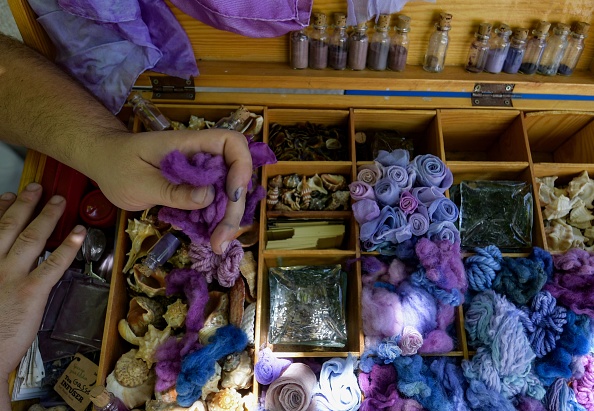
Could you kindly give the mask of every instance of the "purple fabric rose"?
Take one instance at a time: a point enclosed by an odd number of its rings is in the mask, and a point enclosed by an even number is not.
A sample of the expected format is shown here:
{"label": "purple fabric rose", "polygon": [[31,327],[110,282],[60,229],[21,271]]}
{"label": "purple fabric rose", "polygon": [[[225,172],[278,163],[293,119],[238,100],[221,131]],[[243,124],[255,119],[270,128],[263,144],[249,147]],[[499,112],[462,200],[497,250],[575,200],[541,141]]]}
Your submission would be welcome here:
{"label": "purple fabric rose", "polygon": [[401,167],[405,167],[408,165],[410,156],[408,150],[401,149],[397,149],[390,152],[383,150],[379,150],[376,160],[378,162],[385,167],[396,165]]}
{"label": "purple fabric rose", "polygon": [[386,205],[381,211],[379,216],[375,219],[363,224],[360,229],[360,237],[362,241],[370,241],[374,244],[379,244],[383,242],[388,241],[395,243],[399,243],[413,237],[405,217],[401,210]]}
{"label": "purple fabric rose", "polygon": [[449,199],[444,197],[436,200],[430,204],[428,211],[431,221],[447,221],[454,222],[457,220],[459,213],[458,207],[456,206],[454,202]]}
{"label": "purple fabric rose", "polygon": [[434,241],[447,240],[453,243],[460,242],[460,235],[458,230],[452,222],[446,221],[436,222],[430,224],[427,232],[427,236],[430,240]]}
{"label": "purple fabric rose", "polygon": [[412,214],[416,210],[418,206],[418,202],[416,198],[408,191],[404,191],[401,195],[399,203],[400,208],[404,213],[405,215]]}
{"label": "purple fabric rose", "polygon": [[401,355],[406,356],[415,355],[420,348],[423,344],[423,338],[419,331],[417,331],[414,327],[410,326],[405,326],[400,340],[398,341],[398,345],[401,350]]}
{"label": "purple fabric rose", "polygon": [[349,184],[349,189],[352,200],[359,201],[365,199],[375,200],[374,188],[368,184],[364,182],[360,181],[355,181]]}
{"label": "purple fabric rose", "polygon": [[437,200],[441,198],[445,198],[444,194],[434,187],[416,187],[411,190],[412,194],[417,198],[418,202],[428,208],[429,208],[432,203]]}
{"label": "purple fabric rose", "polygon": [[412,187],[413,183],[410,179],[409,173],[405,167],[397,166],[390,166],[385,168],[383,172],[384,178],[389,178],[395,182],[402,190],[408,190]]}
{"label": "purple fabric rose", "polygon": [[281,376],[283,372],[287,369],[292,362],[287,359],[281,359],[277,358],[270,348],[266,347],[258,353],[258,360],[254,367],[254,375],[256,380],[263,385],[269,385]]}
{"label": "purple fabric rose", "polygon": [[381,205],[396,206],[398,205],[401,190],[397,183],[390,178],[384,177],[377,182],[374,187],[375,196],[378,201]]}
{"label": "purple fabric rose", "polygon": [[417,236],[421,236],[428,232],[429,225],[429,219],[426,207],[419,205],[416,212],[412,214],[408,217],[408,222],[410,226],[412,234]]}
{"label": "purple fabric rose", "polygon": [[442,193],[449,189],[453,182],[453,176],[451,170],[445,165],[441,159],[431,154],[422,155],[416,156],[411,163],[411,166],[415,168],[416,172],[416,186],[432,187],[433,186]]}
{"label": "purple fabric rose", "polygon": [[352,209],[354,217],[359,224],[363,224],[378,217],[380,213],[380,211],[376,201],[368,199],[364,199],[357,202],[352,205]]}
{"label": "purple fabric rose", "polygon": [[382,177],[383,167],[377,162],[371,165],[367,165],[359,166],[358,169],[357,180],[362,181],[370,185],[370,186],[374,186],[378,180]]}

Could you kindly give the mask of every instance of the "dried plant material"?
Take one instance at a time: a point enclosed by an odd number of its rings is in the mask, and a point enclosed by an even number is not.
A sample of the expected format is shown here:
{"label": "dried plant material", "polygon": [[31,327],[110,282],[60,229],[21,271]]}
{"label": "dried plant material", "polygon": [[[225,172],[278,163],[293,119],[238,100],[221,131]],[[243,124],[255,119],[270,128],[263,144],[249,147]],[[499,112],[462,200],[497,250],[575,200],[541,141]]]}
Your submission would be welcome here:
{"label": "dried plant material", "polygon": [[241,325],[244,313],[245,295],[246,295],[245,288],[245,284],[243,280],[235,282],[229,293],[230,302],[229,311],[229,322],[234,325],[238,327]]}

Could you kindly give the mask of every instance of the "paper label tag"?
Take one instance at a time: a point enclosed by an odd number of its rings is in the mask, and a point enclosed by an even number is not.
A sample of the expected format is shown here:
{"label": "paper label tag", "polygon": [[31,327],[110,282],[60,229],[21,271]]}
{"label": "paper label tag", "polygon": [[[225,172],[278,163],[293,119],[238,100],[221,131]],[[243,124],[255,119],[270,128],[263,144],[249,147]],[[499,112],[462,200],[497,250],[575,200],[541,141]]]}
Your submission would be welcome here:
{"label": "paper label tag", "polygon": [[89,391],[95,386],[98,370],[98,366],[88,359],[80,354],[76,354],[73,360],[59,379],[54,387],[54,389],[66,402],[70,407],[77,411],[84,411],[90,403]]}

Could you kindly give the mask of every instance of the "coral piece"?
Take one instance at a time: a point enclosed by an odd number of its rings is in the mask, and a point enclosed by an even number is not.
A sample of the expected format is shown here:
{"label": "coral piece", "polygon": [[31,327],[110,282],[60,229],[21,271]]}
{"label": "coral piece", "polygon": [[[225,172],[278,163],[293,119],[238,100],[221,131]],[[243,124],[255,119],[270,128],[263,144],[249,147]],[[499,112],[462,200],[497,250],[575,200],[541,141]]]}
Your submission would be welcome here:
{"label": "coral piece", "polygon": [[148,297],[163,296],[165,295],[165,276],[168,274],[160,267],[154,270],[151,270],[147,267],[141,264],[134,264],[134,275],[128,278],[128,284],[133,291],[147,295]]}
{"label": "coral piece", "polygon": [[255,259],[252,251],[246,251],[240,262],[239,269],[241,273],[246,280],[248,287],[249,295],[254,302],[256,298],[256,285],[257,267],[257,263]]}
{"label": "coral piece", "polygon": [[158,240],[161,236],[160,232],[151,224],[143,220],[134,219],[134,220],[129,219],[127,228],[125,231],[129,236],[132,243],[130,250],[127,254],[128,258],[127,262],[123,270],[125,274],[133,267],[137,260],[147,255],[150,249]]}
{"label": "coral piece", "polygon": [[117,397],[130,409],[143,405],[152,397],[154,390],[155,375],[143,360],[136,358],[137,350],[133,349],[120,357],[113,371],[109,375],[106,380],[106,389]]}
{"label": "coral piece", "polygon": [[173,329],[182,327],[184,325],[185,321],[188,311],[188,306],[181,301],[181,299],[177,299],[175,302],[167,306],[167,311],[163,316],[168,325]]}
{"label": "coral piece", "polygon": [[214,395],[211,400],[208,401],[208,407],[209,411],[243,411],[243,403],[241,394],[232,388],[225,388]]}
{"label": "coral piece", "polygon": [[223,374],[221,382],[221,386],[225,388],[240,389],[246,389],[252,386],[252,377],[254,372],[252,359],[247,351],[243,351],[238,354],[231,354],[230,356],[234,363],[234,368],[228,370],[227,368],[233,367],[226,362],[223,368]]}
{"label": "coral piece", "polygon": [[238,327],[241,325],[244,313],[245,295],[246,295],[245,288],[245,283],[241,280],[235,282],[229,293],[229,323],[230,323]]}
{"label": "coral piece", "polygon": [[167,327],[163,330],[158,330],[152,324],[148,326],[148,330],[144,337],[139,340],[139,348],[135,358],[139,358],[145,361],[150,369],[156,360],[155,355],[157,349],[162,343],[168,339],[171,334],[171,327]]}
{"label": "coral piece", "polygon": [[229,297],[227,293],[216,291],[211,291],[209,294],[209,299],[204,312],[206,319],[202,328],[198,333],[201,344],[208,344],[210,337],[214,335],[217,329],[226,325],[229,324]]}

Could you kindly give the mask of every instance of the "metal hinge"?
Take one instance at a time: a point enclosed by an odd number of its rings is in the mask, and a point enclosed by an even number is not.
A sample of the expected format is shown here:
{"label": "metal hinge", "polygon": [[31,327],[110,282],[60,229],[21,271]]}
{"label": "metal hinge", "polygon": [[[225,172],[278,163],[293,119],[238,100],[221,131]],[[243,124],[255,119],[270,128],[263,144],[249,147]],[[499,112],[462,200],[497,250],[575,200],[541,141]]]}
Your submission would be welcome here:
{"label": "metal hinge", "polygon": [[150,79],[153,90],[153,99],[157,100],[162,99],[169,99],[174,100],[178,99],[185,100],[195,100],[195,95],[194,78],[192,77],[188,80],[171,76],[163,76],[155,77],[151,76]]}
{"label": "metal hinge", "polygon": [[471,98],[472,106],[490,106],[513,107],[512,101],[515,84],[506,84],[484,83],[476,83]]}

